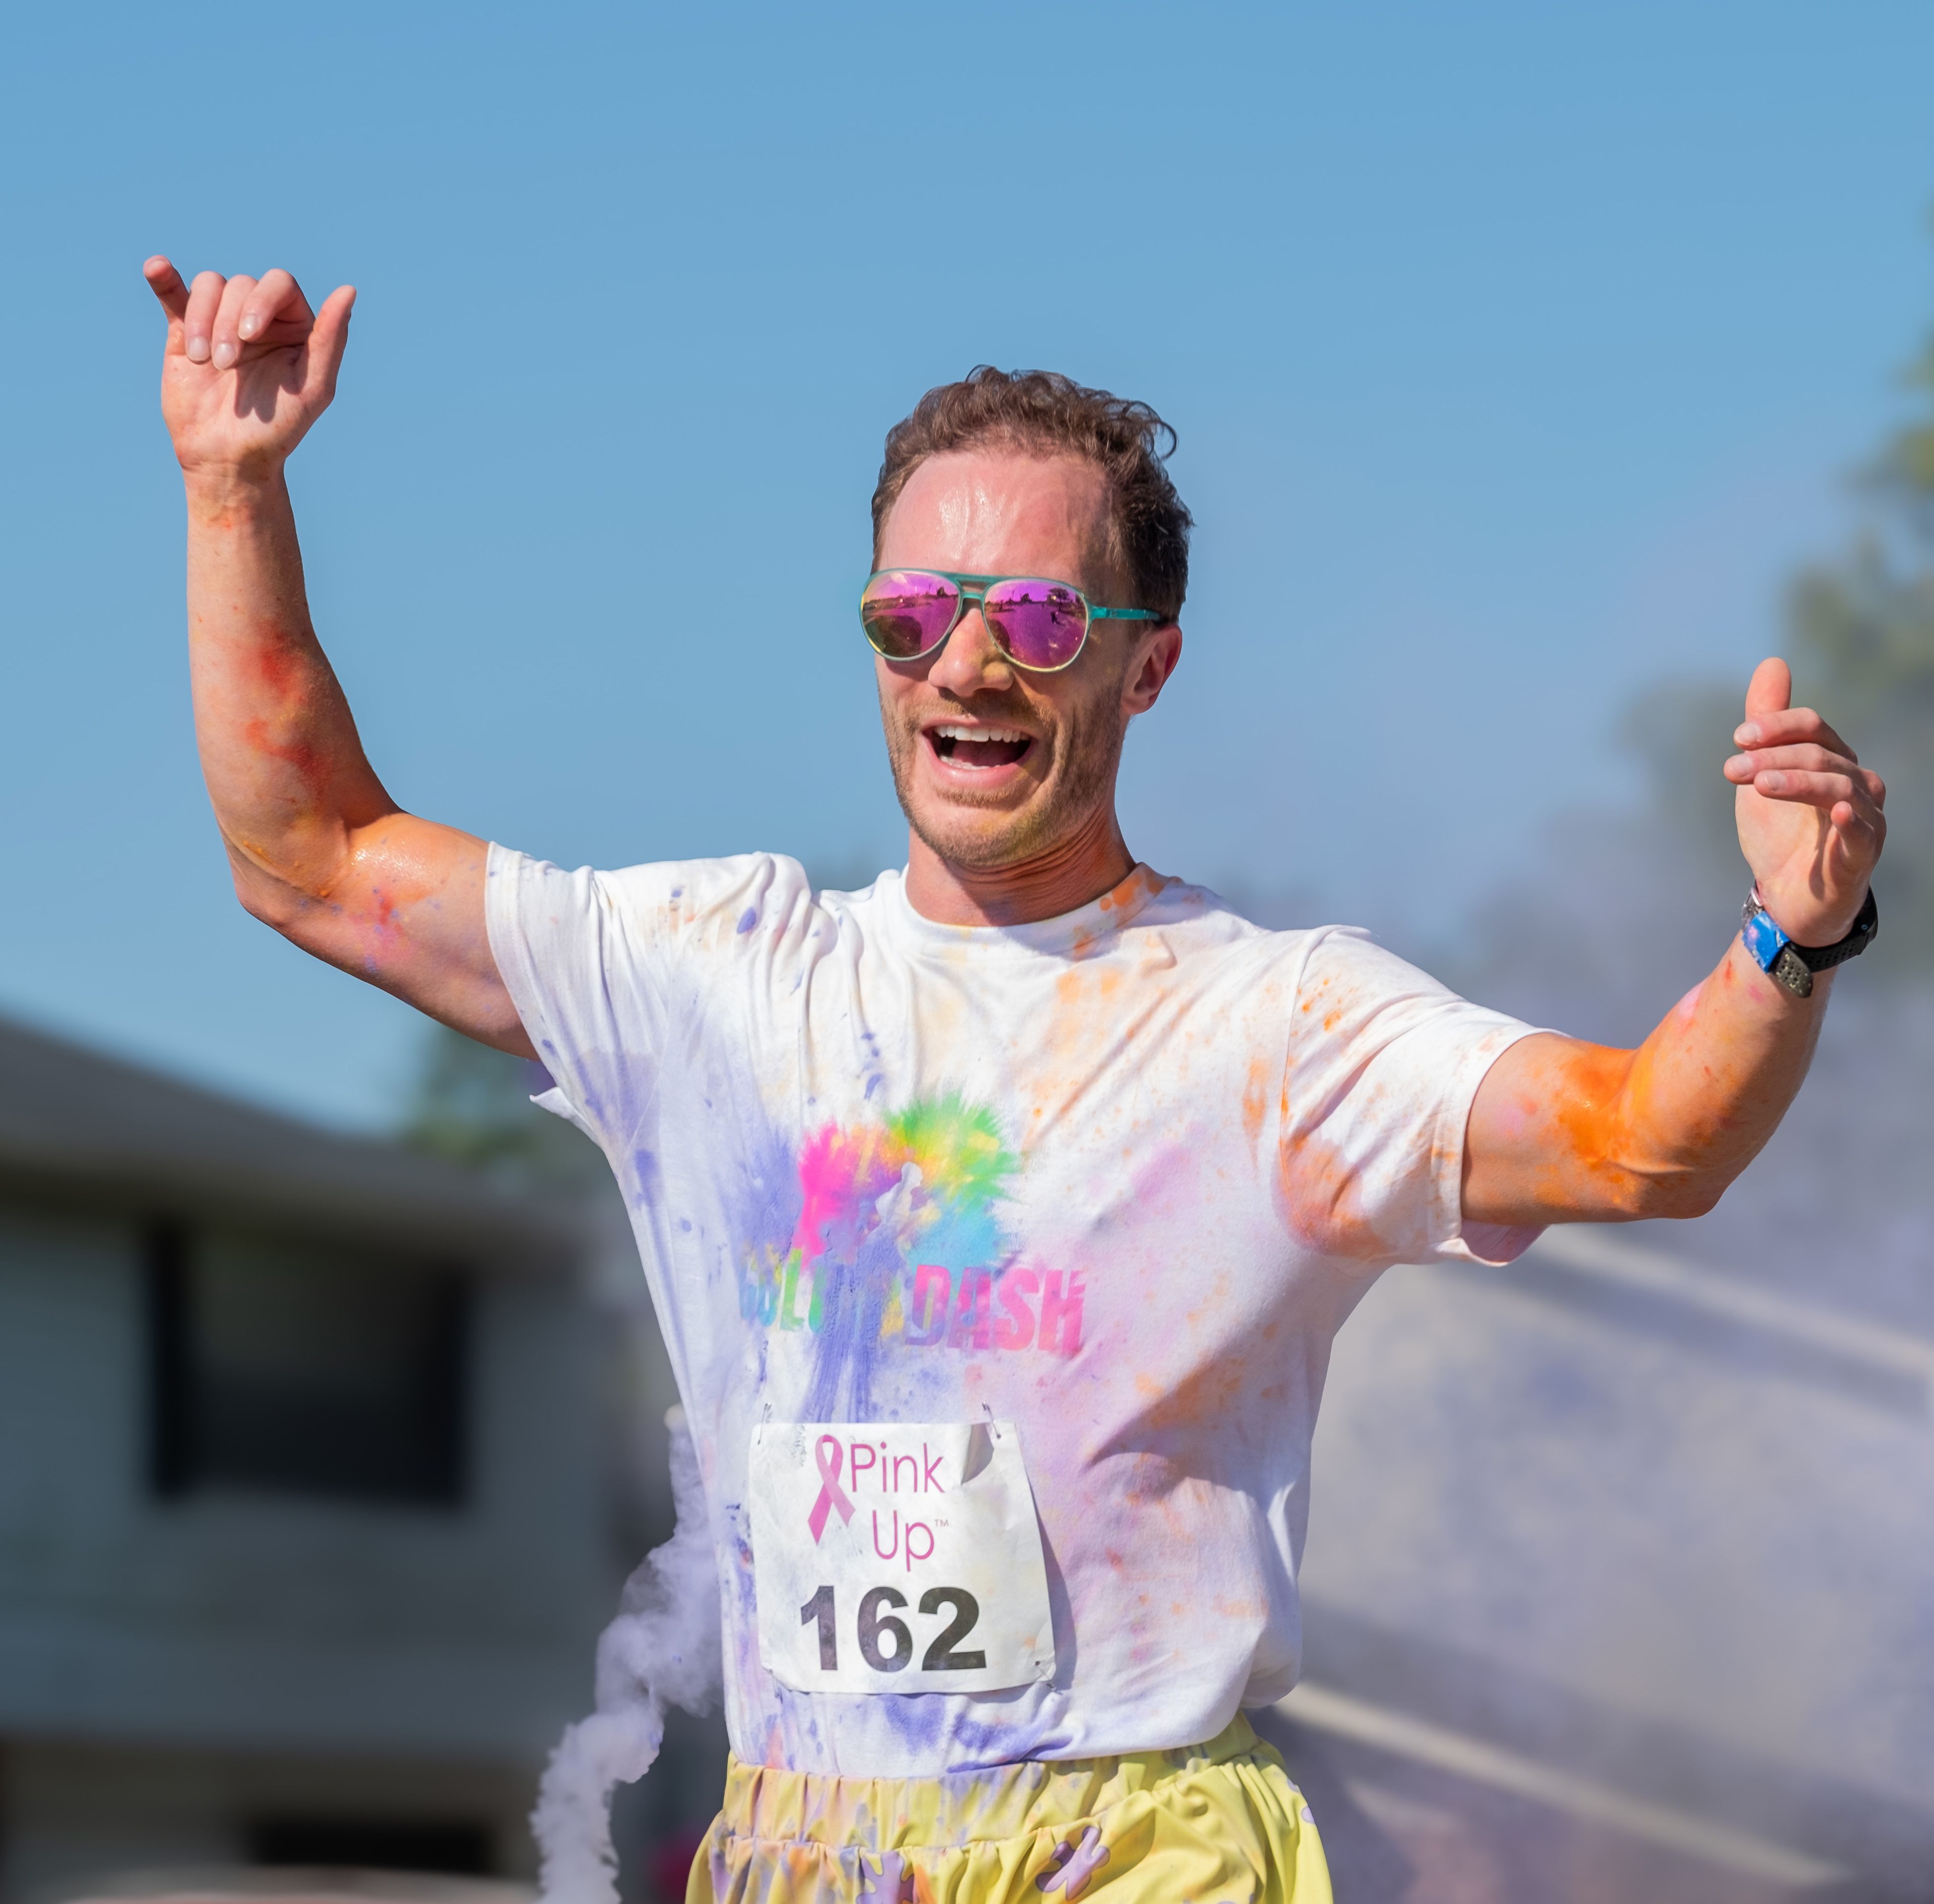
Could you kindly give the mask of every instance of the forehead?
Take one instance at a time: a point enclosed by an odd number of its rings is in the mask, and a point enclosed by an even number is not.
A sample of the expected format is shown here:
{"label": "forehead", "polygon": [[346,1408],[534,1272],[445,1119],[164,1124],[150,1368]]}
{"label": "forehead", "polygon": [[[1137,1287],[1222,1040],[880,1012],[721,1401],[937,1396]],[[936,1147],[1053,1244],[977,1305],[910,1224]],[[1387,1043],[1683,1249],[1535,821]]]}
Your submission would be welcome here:
{"label": "forehead", "polygon": [[1033,574],[1087,584],[1107,546],[1105,478],[1095,465],[1079,457],[988,447],[935,455],[917,466],[890,510],[882,531],[877,562],[881,568],[917,565],[958,572],[1005,574]]}

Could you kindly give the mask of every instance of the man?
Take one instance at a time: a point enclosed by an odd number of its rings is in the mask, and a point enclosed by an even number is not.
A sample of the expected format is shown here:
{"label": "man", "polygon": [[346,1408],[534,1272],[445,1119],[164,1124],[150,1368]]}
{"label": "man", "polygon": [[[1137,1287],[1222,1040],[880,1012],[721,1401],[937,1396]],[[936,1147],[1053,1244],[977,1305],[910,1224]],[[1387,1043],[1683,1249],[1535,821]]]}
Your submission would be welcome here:
{"label": "man", "polygon": [[985,372],[929,393],[888,438],[863,608],[895,785],[910,826],[907,868],[854,895],[812,892],[797,864],[766,855],[569,874],[399,810],[375,775],[309,622],[282,463],[332,396],[354,293],[339,289],[314,314],[288,274],[183,281],[161,258],[146,269],[168,315],[163,408],[187,484],[191,657],[201,758],[243,904],[297,943],[489,1044],[540,1059],[556,1083],[543,1099],[603,1146],[623,1187],[700,1457],[721,1583],[733,1766],[690,1897],[1319,1899],[1330,1890],[1313,1821],[1240,1714],[1293,1685],[1310,1437],[1333,1335],[1382,1267],[1431,1258],[1509,1261],[1546,1225],[1703,1213],[1767,1140],[1806,1072],[1836,964],[1870,938],[1884,788],[1768,660],[1754,673],[1727,774],[1760,907],[1714,971],[1635,1052],[1583,1044],[1472,1006],[1346,929],[1270,934],[1133,860],[1115,817],[1114,785],[1128,722],[1154,707],[1180,655],[1188,519],[1158,456],[1154,413],[1051,376]]}

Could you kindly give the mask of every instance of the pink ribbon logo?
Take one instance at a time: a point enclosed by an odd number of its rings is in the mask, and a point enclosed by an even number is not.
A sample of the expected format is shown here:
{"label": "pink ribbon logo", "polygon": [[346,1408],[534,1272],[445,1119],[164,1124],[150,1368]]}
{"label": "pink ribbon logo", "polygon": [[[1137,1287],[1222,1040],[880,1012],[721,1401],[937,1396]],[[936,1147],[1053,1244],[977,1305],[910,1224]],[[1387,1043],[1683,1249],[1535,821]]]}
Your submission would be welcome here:
{"label": "pink ribbon logo", "polygon": [[[815,1448],[815,1460],[823,1484],[809,1516],[809,1526],[816,1545],[821,1539],[830,1512],[836,1509],[844,1523],[850,1523],[854,1511],[852,1502],[839,1484],[839,1478],[843,1458],[841,1445],[836,1438],[828,1435],[821,1436]],[[830,1464],[827,1453],[831,1450]]]}

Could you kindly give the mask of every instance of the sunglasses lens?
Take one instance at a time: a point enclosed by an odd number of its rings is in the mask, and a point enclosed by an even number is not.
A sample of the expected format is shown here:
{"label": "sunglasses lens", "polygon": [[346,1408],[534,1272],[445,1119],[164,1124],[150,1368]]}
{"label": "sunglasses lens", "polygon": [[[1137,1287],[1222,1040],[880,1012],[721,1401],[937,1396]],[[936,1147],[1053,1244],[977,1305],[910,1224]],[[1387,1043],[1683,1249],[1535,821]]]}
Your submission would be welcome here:
{"label": "sunglasses lens", "polygon": [[917,658],[930,651],[949,631],[959,604],[959,589],[941,576],[918,571],[890,571],[877,575],[866,585],[860,612],[867,637],[877,652],[890,660]]}
{"label": "sunglasses lens", "polygon": [[996,643],[1017,663],[1026,667],[1051,670],[1066,665],[1080,650],[1086,629],[1088,614],[1081,595],[1065,584],[1040,580],[1024,580],[1002,582],[989,590],[983,612]]}

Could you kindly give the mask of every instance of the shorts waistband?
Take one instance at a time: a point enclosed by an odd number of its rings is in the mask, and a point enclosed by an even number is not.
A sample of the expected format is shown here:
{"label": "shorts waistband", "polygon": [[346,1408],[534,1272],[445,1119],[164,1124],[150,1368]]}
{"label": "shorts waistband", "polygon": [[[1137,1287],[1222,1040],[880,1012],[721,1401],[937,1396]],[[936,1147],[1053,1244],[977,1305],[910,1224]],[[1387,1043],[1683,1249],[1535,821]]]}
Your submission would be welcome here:
{"label": "shorts waistband", "polygon": [[729,1760],[721,1821],[735,1836],[762,1840],[881,1851],[1011,1839],[1098,1815],[1134,1794],[1153,1792],[1164,1782],[1244,1758],[1280,1762],[1240,1713],[1215,1739],[1190,1748],[1074,1760],[1034,1760],[922,1778],[861,1778],[793,1771]]}

